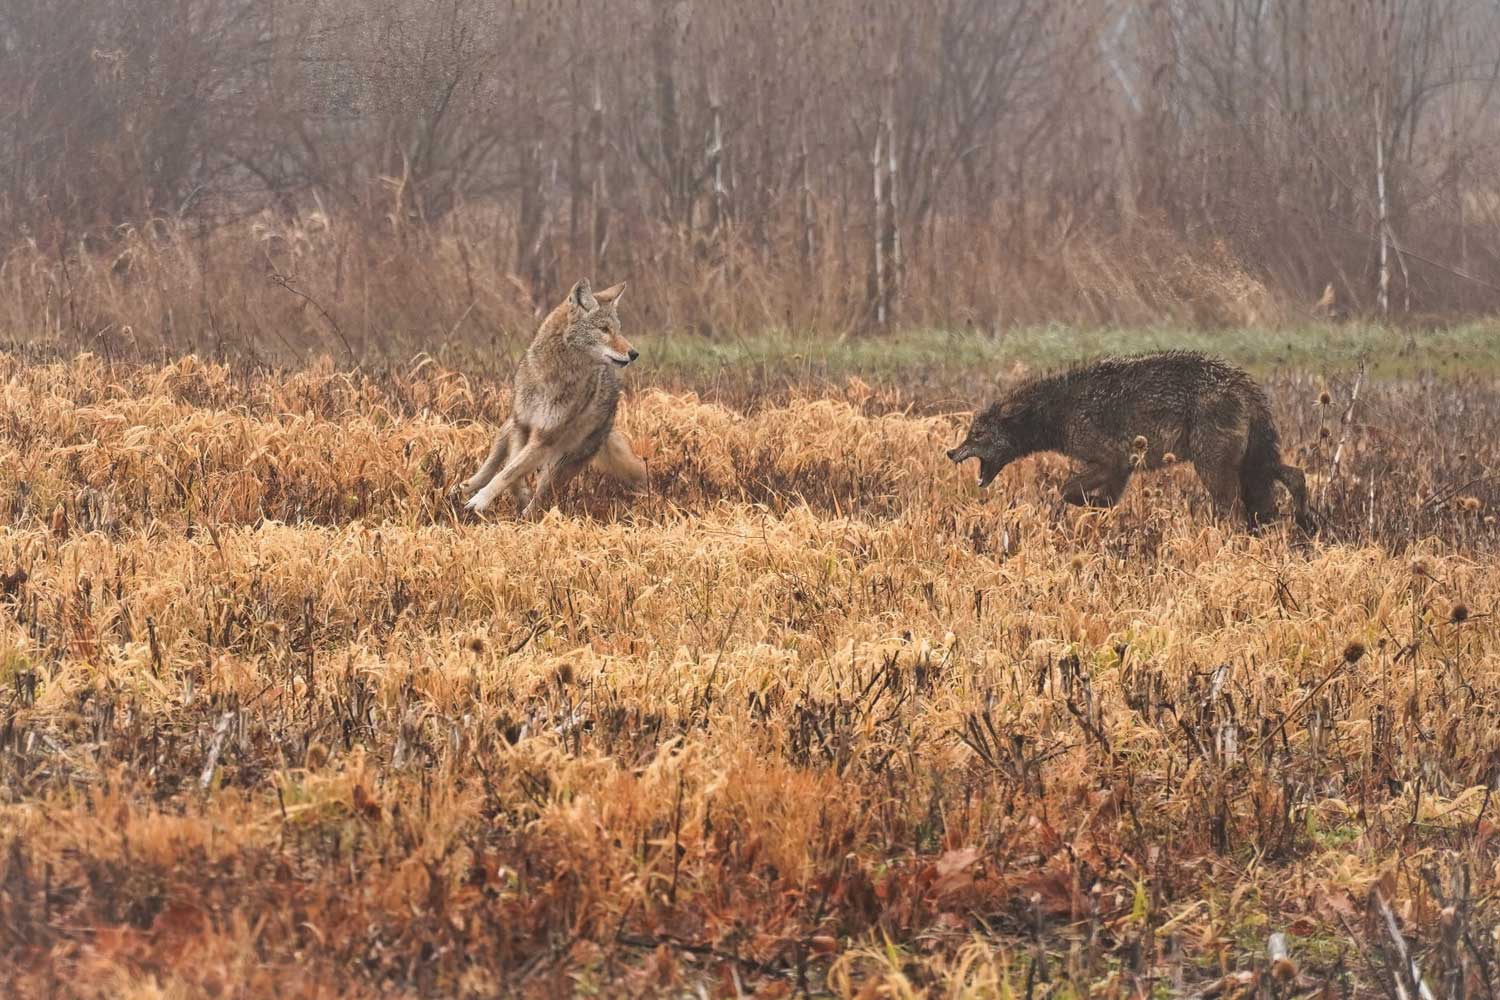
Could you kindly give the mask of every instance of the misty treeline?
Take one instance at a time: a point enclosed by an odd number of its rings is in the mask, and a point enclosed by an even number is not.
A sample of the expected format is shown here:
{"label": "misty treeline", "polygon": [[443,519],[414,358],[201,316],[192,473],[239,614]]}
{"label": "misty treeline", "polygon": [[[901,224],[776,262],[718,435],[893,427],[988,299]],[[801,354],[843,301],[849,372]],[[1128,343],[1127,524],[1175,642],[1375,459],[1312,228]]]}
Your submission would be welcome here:
{"label": "misty treeline", "polygon": [[[365,347],[395,336],[436,339],[487,325],[524,326],[578,276],[631,281],[646,321],[712,333],[772,326],[849,330],[896,323],[996,329],[1019,321],[1273,323],[1320,308],[1389,315],[1476,312],[1500,303],[1500,7],[1484,0],[467,0],[0,0],[0,220],[9,247],[0,319],[13,325],[34,314],[84,335],[179,336],[208,324],[221,343],[286,315]],[[263,309],[204,304],[226,288]]]}

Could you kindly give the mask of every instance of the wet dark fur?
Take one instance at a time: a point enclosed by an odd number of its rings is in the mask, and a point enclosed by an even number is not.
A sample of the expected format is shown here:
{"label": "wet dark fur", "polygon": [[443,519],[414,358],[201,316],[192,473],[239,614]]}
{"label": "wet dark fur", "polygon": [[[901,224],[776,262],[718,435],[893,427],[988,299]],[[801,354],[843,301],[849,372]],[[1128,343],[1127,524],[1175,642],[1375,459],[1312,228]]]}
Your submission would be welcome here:
{"label": "wet dark fur", "polygon": [[[1136,469],[1161,467],[1167,454],[1192,463],[1221,514],[1238,510],[1254,529],[1275,517],[1274,484],[1280,481],[1290,492],[1298,525],[1310,528],[1303,473],[1281,461],[1278,436],[1264,391],[1245,372],[1223,361],[1197,353],[1173,351],[1103,360],[1024,383],[975,418],[964,441],[947,453],[954,462],[980,459],[979,484],[984,487],[1009,463],[1036,452],[1057,451],[1079,461],[1077,472],[1063,487],[1063,499],[1078,505],[1113,505]],[[1145,438],[1145,453],[1137,452],[1137,437]]]}

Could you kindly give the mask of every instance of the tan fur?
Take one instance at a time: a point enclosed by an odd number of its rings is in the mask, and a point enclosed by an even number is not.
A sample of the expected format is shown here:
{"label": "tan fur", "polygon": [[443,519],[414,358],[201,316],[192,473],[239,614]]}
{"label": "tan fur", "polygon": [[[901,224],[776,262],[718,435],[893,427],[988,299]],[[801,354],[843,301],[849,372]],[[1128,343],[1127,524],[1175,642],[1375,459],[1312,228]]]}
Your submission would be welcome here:
{"label": "tan fur", "polygon": [[[617,311],[624,283],[594,293],[586,279],[577,283],[564,301],[545,318],[515,373],[513,413],[498,433],[492,449],[476,474],[461,485],[468,509],[482,513],[500,492],[509,493],[528,517],[548,508],[582,467],[591,463],[599,470],[639,489],[646,481],[646,468],[613,424],[620,393],[619,370],[638,356],[622,333]],[[538,479],[534,491],[526,489],[526,478],[535,473]]]}
{"label": "tan fur", "polygon": [[619,430],[615,429],[610,434],[601,450],[594,456],[592,463],[597,470],[634,488],[640,488],[645,485],[647,478],[647,470],[643,461],[636,456],[629,442]]}

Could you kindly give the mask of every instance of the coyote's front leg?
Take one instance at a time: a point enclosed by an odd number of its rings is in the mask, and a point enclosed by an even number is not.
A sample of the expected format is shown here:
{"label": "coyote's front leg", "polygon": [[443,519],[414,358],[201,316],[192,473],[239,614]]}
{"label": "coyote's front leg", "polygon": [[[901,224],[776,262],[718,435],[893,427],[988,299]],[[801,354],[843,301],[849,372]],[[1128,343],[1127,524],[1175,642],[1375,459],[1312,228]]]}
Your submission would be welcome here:
{"label": "coyote's front leg", "polygon": [[1112,507],[1119,499],[1130,476],[1129,466],[1114,466],[1096,463],[1084,463],[1078,471],[1064,483],[1061,492],[1063,500],[1070,505],[1086,507]]}
{"label": "coyote's front leg", "polygon": [[534,438],[524,445],[491,480],[467,501],[465,509],[480,513],[484,512],[500,492],[515,489],[523,478],[536,470],[546,456],[546,452]]}
{"label": "coyote's front leg", "polygon": [[[460,484],[457,491],[460,498],[469,498],[493,479],[511,455],[523,448],[522,433],[511,418],[503,424],[487,457],[475,475]],[[523,506],[530,501],[530,492],[522,481],[517,480],[510,491],[518,506]]]}
{"label": "coyote's front leg", "polygon": [[474,475],[460,484],[459,489],[461,496],[468,497],[488,483],[500,469],[508,457],[511,450],[511,434],[514,420],[508,419],[499,431],[488,455]]}

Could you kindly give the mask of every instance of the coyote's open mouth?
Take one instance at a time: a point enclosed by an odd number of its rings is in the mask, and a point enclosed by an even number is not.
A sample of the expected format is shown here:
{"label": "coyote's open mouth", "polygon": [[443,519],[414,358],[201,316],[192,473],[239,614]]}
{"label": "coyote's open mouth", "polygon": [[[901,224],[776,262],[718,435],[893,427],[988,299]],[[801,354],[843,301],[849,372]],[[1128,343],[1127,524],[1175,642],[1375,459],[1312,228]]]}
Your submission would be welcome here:
{"label": "coyote's open mouth", "polygon": [[980,458],[980,466],[977,476],[977,484],[980,489],[989,485],[998,474],[1000,470],[998,463],[993,463],[988,460],[970,444],[966,443],[947,451],[947,457],[956,464],[975,458]]}

